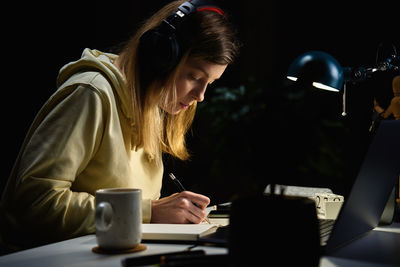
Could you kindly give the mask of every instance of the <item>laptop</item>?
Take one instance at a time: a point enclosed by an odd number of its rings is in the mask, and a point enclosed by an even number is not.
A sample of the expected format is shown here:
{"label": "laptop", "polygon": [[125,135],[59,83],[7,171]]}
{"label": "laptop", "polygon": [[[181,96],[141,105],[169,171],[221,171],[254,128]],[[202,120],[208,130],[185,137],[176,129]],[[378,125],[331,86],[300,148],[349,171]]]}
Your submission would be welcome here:
{"label": "laptop", "polygon": [[400,174],[400,120],[382,120],[373,138],[351,190],[341,209],[331,232],[325,248],[325,253],[328,254],[331,252],[377,227],[381,218],[386,205],[396,182]]}

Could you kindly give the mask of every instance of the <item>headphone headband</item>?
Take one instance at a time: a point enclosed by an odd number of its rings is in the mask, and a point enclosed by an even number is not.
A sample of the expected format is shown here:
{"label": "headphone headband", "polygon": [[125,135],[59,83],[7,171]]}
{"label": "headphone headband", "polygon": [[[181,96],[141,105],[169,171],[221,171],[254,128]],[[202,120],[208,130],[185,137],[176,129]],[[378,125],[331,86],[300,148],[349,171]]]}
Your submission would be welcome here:
{"label": "headphone headband", "polygon": [[217,7],[209,6],[205,6],[207,7],[201,7],[197,8],[197,10],[198,12],[203,11],[212,11],[217,13],[223,16],[225,16],[224,11],[221,9]]}

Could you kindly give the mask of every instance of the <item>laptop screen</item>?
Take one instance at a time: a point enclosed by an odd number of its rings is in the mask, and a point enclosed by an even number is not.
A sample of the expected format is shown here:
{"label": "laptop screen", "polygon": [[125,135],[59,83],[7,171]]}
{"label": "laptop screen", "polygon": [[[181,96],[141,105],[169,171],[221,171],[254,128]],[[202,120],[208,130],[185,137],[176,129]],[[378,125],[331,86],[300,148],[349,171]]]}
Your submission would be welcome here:
{"label": "laptop screen", "polygon": [[326,249],[327,253],[348,242],[375,228],[378,224],[385,206],[398,178],[400,173],[400,120],[383,120],[376,131],[360,169],[347,199],[344,203],[328,241]]}

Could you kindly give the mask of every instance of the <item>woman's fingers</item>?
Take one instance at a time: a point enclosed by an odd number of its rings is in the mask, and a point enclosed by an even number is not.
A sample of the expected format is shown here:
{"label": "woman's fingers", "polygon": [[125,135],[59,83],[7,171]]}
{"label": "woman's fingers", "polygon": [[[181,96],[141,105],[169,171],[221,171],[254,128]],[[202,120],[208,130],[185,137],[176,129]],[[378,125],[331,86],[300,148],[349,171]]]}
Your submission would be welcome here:
{"label": "woman's fingers", "polygon": [[205,208],[207,207],[210,202],[209,198],[203,195],[198,194],[188,191],[183,191],[183,192],[172,195],[152,202],[152,217],[151,221],[161,223],[198,223],[202,222],[207,215]]}
{"label": "woman's fingers", "polygon": [[207,197],[203,195],[199,194],[189,191],[184,191],[180,193],[181,196],[186,198],[188,199],[194,204],[201,209],[205,209],[209,204],[210,203],[210,199]]}

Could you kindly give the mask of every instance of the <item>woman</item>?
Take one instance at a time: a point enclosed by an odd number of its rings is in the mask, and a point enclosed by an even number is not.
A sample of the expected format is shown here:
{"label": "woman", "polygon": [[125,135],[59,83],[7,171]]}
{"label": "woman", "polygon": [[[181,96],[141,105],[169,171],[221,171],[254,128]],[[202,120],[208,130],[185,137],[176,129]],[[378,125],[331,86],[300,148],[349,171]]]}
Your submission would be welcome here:
{"label": "woman", "polygon": [[197,102],[203,101],[207,85],[220,77],[239,51],[233,31],[223,11],[217,7],[200,5],[195,2],[174,1],[168,4],[151,17],[127,43],[125,47],[118,56],[96,50],[85,49],[80,59],[64,66],[60,71],[57,81],[58,89],[39,111],[25,139],[9,179],[0,205],[2,240],[11,249],[27,248],[78,236],[94,232],[94,198],[96,189],[116,187],[142,188],[142,202],[143,222],[186,223],[199,223],[206,217],[205,208],[210,202],[209,197],[186,191],[159,200],[163,174],[162,153],[166,153],[185,161],[189,156],[185,144],[185,136],[194,117]]}

